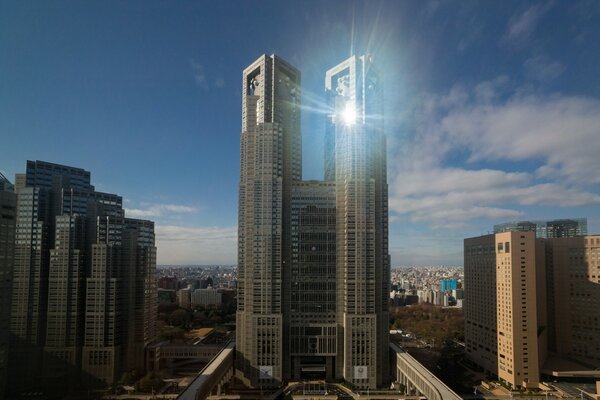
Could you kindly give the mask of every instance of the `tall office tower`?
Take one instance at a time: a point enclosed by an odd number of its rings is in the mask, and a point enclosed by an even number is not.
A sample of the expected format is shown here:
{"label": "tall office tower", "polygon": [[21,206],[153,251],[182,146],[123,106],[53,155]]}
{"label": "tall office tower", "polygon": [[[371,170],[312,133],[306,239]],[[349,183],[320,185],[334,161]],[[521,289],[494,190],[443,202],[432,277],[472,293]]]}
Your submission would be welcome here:
{"label": "tall office tower", "polygon": [[291,276],[286,288],[291,294],[290,311],[290,348],[286,353],[291,354],[292,380],[299,380],[313,377],[331,380],[341,378],[341,371],[336,371],[336,359],[341,358],[343,353],[342,341],[338,339],[338,326],[336,316],[336,231],[335,182],[306,181],[295,183],[292,189],[292,253]]}
{"label": "tall office tower", "polygon": [[[93,188],[90,184],[90,173],[81,169],[40,161],[27,161],[27,173],[17,182],[18,202],[15,253],[15,263],[11,309],[11,336],[10,375],[15,384],[14,390],[39,387],[45,384],[42,362],[52,360],[51,364],[56,363],[62,358],[66,361],[70,357],[63,352],[56,359],[55,355],[44,354],[47,331],[47,314],[49,305],[55,316],[61,312],[70,313],[70,309],[57,309],[58,304],[63,300],[58,294],[56,286],[49,298],[50,252],[55,246],[57,217],[66,214],[84,213]],[[51,339],[51,348],[55,344]]]}
{"label": "tall office tower", "polygon": [[237,367],[247,382],[253,386],[277,386],[284,378],[284,303],[289,294],[283,292],[283,282],[289,278],[290,250],[291,182],[301,180],[300,93],[300,72],[277,56],[263,55],[243,71],[241,152],[238,229],[238,264],[237,361]]}
{"label": "tall office tower", "polygon": [[539,380],[538,335],[538,315],[536,283],[537,279],[537,272],[536,261],[536,240],[534,232],[506,232],[495,235],[496,261],[497,323],[498,345],[498,377],[513,386],[519,386],[527,388],[538,388]]}
{"label": "tall office tower", "polygon": [[382,95],[377,74],[368,57],[352,57],[327,73],[326,84],[332,112],[327,130],[326,154],[326,181],[301,181],[300,114],[300,72],[274,55],[261,57],[243,71],[243,83],[238,260],[237,368],[245,382],[254,387],[278,386],[282,380],[313,378],[343,379],[360,388],[375,388],[384,384],[388,374],[388,325],[387,302],[389,287],[388,224],[385,138],[382,123]]}
{"label": "tall office tower", "polygon": [[82,357],[83,382],[88,386],[96,386],[101,381],[111,385],[121,371],[119,367],[122,356],[123,338],[123,296],[126,294],[121,292],[123,269],[121,264],[122,256],[122,220],[103,215],[100,211],[95,217],[95,221],[90,218],[96,232],[89,256],[91,262],[89,275],[86,280],[86,304],[84,338]]}
{"label": "tall office tower", "polygon": [[587,235],[587,218],[574,218],[572,219],[540,220],[538,221],[524,221],[512,222],[494,225],[494,233],[517,231],[531,231],[536,232],[536,238],[555,238],[568,237],[583,236]]}
{"label": "tall office tower", "polygon": [[64,214],[56,217],[55,240],[54,249],[50,249],[49,260],[48,293],[46,327],[46,335],[44,349],[43,371],[44,379],[48,384],[75,385],[79,377],[79,372],[78,368],[81,351],[83,333],[85,266],[84,260],[85,246],[85,229],[83,216]]}
{"label": "tall office tower", "polygon": [[20,189],[17,199],[17,211],[13,277],[11,298],[9,372],[9,379],[16,387],[10,388],[15,390],[38,387],[41,376],[41,351],[44,345],[46,313],[47,309],[48,257],[48,195],[47,190],[37,187],[27,187]]}
{"label": "tall office tower", "polygon": [[156,254],[154,225],[153,221],[125,218],[124,223],[125,230],[124,237],[124,248],[128,250],[125,254],[128,267],[126,271],[124,292],[127,296],[125,304],[125,328],[124,335],[127,339],[126,353],[123,365],[123,370],[132,370],[143,371],[145,367],[145,349],[156,337],[156,326],[157,292],[155,275],[156,267]]}
{"label": "tall office tower", "polygon": [[[11,292],[14,257],[15,231],[16,217],[16,195],[10,191],[6,190],[0,188],[0,398],[3,398],[6,385],[8,362],[9,341]],[[0,175],[0,185],[7,189],[11,188],[10,183]]]}
{"label": "tall office tower", "polygon": [[[599,318],[600,302],[600,235],[591,235],[582,237],[549,239],[545,241],[548,279],[548,299],[554,301],[548,302],[548,350],[554,355],[580,361],[584,367],[580,370],[593,369],[597,370],[600,366],[600,324]],[[546,373],[554,373],[551,367]]]}
{"label": "tall office tower", "polygon": [[466,329],[465,334],[467,356],[472,360],[513,387],[538,388],[541,366],[545,360],[546,326],[544,252],[543,242],[535,239],[535,233],[530,231],[513,231],[484,236],[465,240],[465,300],[464,304]]}
{"label": "tall office tower", "polygon": [[467,356],[474,362],[490,373],[497,375],[498,371],[497,330],[496,256],[495,243],[495,235],[487,235],[479,237],[464,239],[464,279],[465,299],[463,303],[463,309],[465,317],[465,345]]}
{"label": "tall office tower", "polygon": [[155,281],[156,255],[154,223],[150,221],[107,216],[107,207],[100,204],[90,214],[88,221],[94,228],[95,233],[90,253],[91,267],[89,276],[86,280],[86,296],[85,331],[82,355],[82,369],[85,373],[83,380],[88,385],[111,384],[118,380],[123,372],[134,370],[143,371],[145,367],[145,348],[155,338],[156,328],[156,285]]}
{"label": "tall office tower", "polygon": [[345,380],[360,388],[377,388],[387,380],[389,328],[387,299],[389,294],[388,209],[386,167],[386,142],[383,130],[383,113],[382,90],[378,75],[369,56],[352,57],[326,72],[325,84],[333,113],[329,121],[335,134],[334,147],[336,196],[337,306],[337,316],[344,348],[343,356],[338,359]]}
{"label": "tall office tower", "polygon": [[[90,183],[90,173],[82,169],[39,161],[27,161],[27,172],[21,180],[26,184],[18,191],[14,274],[10,323],[11,341],[10,373],[15,383],[11,390],[36,389],[51,390],[56,388],[75,387],[82,381],[94,385],[113,383],[115,375],[127,369],[144,370],[144,347],[154,336],[155,301],[154,276],[156,261],[154,242],[154,226],[152,222],[124,218],[121,197],[113,194],[97,192]],[[114,357],[104,350],[114,342],[119,345]],[[106,325],[92,324],[101,320]],[[104,343],[95,347],[89,344]]]}

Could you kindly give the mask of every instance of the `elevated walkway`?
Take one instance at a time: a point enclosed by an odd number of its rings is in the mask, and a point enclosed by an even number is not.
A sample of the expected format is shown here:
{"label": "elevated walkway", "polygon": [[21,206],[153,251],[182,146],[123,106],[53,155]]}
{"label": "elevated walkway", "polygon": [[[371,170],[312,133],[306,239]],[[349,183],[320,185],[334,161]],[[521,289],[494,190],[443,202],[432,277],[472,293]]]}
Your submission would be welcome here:
{"label": "elevated walkway", "polygon": [[397,381],[403,384],[407,389],[407,393],[417,392],[423,395],[429,400],[463,400],[460,396],[454,392],[438,378],[414,358],[403,349],[394,343],[390,343],[390,348],[396,353],[397,361],[396,367],[397,369]]}

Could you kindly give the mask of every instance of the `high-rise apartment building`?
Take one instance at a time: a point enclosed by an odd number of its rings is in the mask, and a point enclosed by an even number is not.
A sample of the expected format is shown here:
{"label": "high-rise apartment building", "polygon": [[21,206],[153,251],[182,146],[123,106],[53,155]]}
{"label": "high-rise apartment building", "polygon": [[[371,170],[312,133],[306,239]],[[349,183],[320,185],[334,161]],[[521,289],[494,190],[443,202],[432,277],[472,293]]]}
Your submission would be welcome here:
{"label": "high-rise apartment building", "polygon": [[239,198],[237,366],[242,378],[252,386],[277,386],[284,380],[317,377],[328,379],[343,379],[359,388],[375,388],[386,383],[388,363],[388,332],[387,299],[389,291],[389,272],[386,161],[386,146],[382,123],[382,94],[378,75],[369,57],[352,57],[327,72],[326,88],[329,105],[325,155],[326,159],[325,182],[301,182],[300,111],[300,72],[274,55],[261,57],[243,71],[243,84],[240,193]]}
{"label": "high-rise apartment building", "polygon": [[15,231],[16,215],[16,195],[11,191],[12,187],[9,181],[0,175],[0,398],[3,398],[6,385],[6,380],[8,368],[10,306],[14,256]]}
{"label": "high-rise apartment building", "polygon": [[528,229],[523,231],[516,230],[468,239],[464,241],[465,273],[465,336],[467,357],[513,387],[537,388],[542,374],[559,376],[600,376],[596,370],[600,365],[600,344],[598,340],[598,308],[600,304],[600,236],[565,237],[537,240],[535,230]]}
{"label": "high-rise apartment building", "polygon": [[132,369],[142,370],[144,365],[144,348],[154,338],[156,295],[154,276],[156,253],[154,245],[154,226],[153,222],[124,218],[121,196],[96,191],[90,182],[90,173],[82,169],[39,161],[27,161],[27,173],[20,180],[24,186],[18,189],[14,270],[11,299],[10,336],[11,344],[10,373],[15,383],[13,390],[77,388],[81,383],[95,386],[110,384],[124,371]]}

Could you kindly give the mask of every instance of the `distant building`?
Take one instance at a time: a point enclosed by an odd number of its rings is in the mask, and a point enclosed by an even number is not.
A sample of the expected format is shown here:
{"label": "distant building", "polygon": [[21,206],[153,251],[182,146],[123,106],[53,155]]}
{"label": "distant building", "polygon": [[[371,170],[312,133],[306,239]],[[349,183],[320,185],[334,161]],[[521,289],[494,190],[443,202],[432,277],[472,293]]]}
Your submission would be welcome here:
{"label": "distant building", "polygon": [[200,279],[199,284],[199,288],[201,289],[205,289],[209,287],[213,287],[214,282],[212,277],[210,277],[206,278]]}
{"label": "distant building", "polygon": [[445,279],[441,281],[441,291],[445,292],[454,290],[458,288],[457,281],[456,279]]}
{"label": "distant building", "polygon": [[179,288],[179,282],[177,277],[173,276],[163,276],[158,279],[158,285],[157,283],[158,288],[163,289],[174,290],[178,290]]}
{"label": "distant building", "polygon": [[205,289],[198,289],[194,290],[191,296],[191,300],[192,306],[219,306],[222,302],[222,294],[218,290],[211,288],[207,288]]}
{"label": "distant building", "polygon": [[176,290],[164,289],[158,288],[157,291],[157,295],[158,303],[161,304],[169,304],[176,303],[177,299]]}
{"label": "distant building", "polygon": [[494,233],[508,232],[513,231],[531,231],[535,232],[537,238],[555,238],[568,237],[583,236],[587,235],[587,218],[576,218],[572,219],[541,220],[535,221],[527,221],[511,222],[502,224],[494,225]]}
{"label": "distant building", "polygon": [[458,300],[460,300],[464,298],[464,290],[462,289],[455,289],[453,290],[452,291],[452,296],[454,297]]}
{"label": "distant building", "polygon": [[0,191],[10,192],[14,192],[14,186],[1,172],[0,174]]}
{"label": "distant building", "polygon": [[191,299],[192,289],[191,285],[190,285],[185,288],[183,288],[177,291],[177,300],[179,307],[186,309],[190,309],[191,307]]}

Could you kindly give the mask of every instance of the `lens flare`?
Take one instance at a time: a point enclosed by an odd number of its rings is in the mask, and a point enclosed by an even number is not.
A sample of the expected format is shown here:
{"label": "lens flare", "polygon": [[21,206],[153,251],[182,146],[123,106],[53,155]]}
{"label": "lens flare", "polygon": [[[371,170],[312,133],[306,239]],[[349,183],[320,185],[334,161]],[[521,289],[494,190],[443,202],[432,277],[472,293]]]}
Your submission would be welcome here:
{"label": "lens flare", "polygon": [[350,126],[355,124],[356,120],[356,110],[352,102],[348,102],[345,107],[342,113],[342,118],[345,124],[345,125]]}

